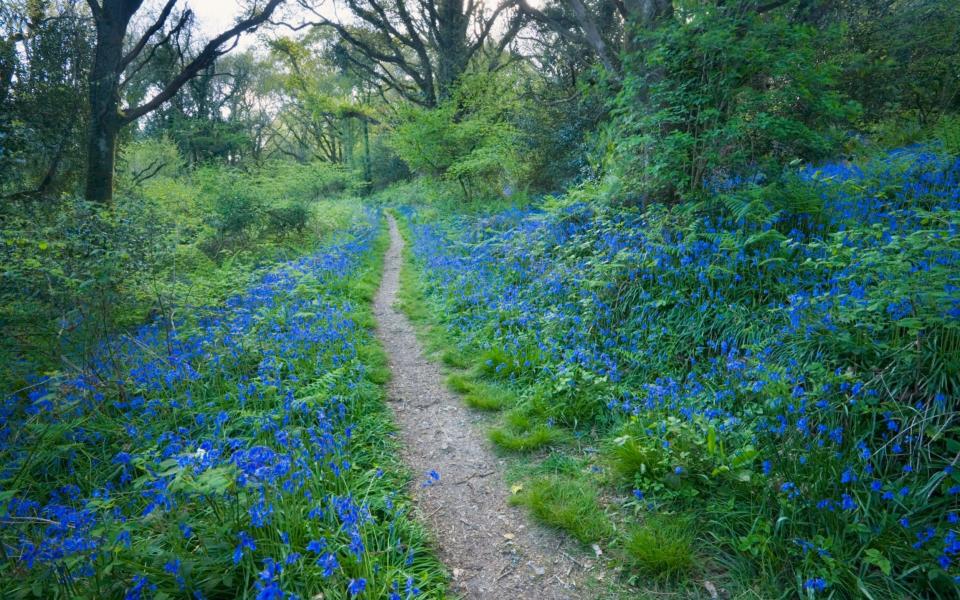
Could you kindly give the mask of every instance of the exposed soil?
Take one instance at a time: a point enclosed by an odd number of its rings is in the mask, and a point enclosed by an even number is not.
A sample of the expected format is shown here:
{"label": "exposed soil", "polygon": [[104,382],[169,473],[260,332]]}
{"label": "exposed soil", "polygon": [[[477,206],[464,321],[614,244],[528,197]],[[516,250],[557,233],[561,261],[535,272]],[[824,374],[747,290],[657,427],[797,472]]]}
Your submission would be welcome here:
{"label": "exposed soil", "polygon": [[[411,489],[420,518],[433,530],[440,558],[451,572],[453,592],[467,598],[552,600],[584,597],[577,582],[583,575],[580,563],[570,555],[575,551],[565,538],[530,521],[522,510],[508,505],[509,491],[503,477],[503,464],[494,453],[483,432],[481,419],[444,386],[440,366],[427,360],[408,318],[394,307],[398,287],[403,241],[392,216],[389,220],[391,243],[385,259],[384,276],[373,306],[378,323],[378,335],[389,356],[392,379],[388,387],[389,400],[402,436],[404,461],[418,476]],[[431,483],[430,471],[437,471],[440,479]]]}

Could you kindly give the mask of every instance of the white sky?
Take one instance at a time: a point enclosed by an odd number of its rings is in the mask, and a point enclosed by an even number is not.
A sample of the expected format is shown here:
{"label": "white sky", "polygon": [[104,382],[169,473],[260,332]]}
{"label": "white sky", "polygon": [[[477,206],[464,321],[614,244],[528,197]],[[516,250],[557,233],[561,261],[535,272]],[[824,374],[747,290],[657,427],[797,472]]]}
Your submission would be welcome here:
{"label": "white sky", "polygon": [[[209,39],[232,26],[238,16],[243,13],[250,0],[179,0],[177,7],[189,6],[195,14],[196,26],[205,38]],[[340,17],[344,20],[350,20],[350,13],[342,5],[338,7],[337,0],[314,0],[315,5],[323,15],[332,19]],[[285,20],[291,23],[299,23],[303,15],[303,9],[297,8],[295,0],[289,0],[274,14],[274,20]],[[262,32],[262,28],[255,33],[242,36],[238,48],[245,49],[255,46],[258,38]],[[157,7],[162,6],[164,0],[149,0],[146,6]],[[542,0],[532,0],[531,5],[542,6]],[[287,33],[290,31],[281,29]]]}
{"label": "white sky", "polygon": [[197,25],[206,37],[211,37],[231,26],[235,19],[240,13],[241,8],[237,0],[189,0],[186,4],[192,9],[196,16]]}
{"label": "white sky", "polygon": [[[238,16],[245,13],[246,2],[239,0],[180,0],[177,6],[188,6],[194,11],[196,26],[206,39],[211,38],[232,26]],[[290,6],[283,6],[274,14],[274,19],[284,19],[291,23],[297,23],[296,14],[301,12],[292,0],[285,3]],[[242,36],[238,48],[243,49],[252,47],[263,30],[263,27],[255,33]],[[325,0],[322,4],[317,2],[322,8],[321,12],[325,14],[332,14],[333,0]]]}

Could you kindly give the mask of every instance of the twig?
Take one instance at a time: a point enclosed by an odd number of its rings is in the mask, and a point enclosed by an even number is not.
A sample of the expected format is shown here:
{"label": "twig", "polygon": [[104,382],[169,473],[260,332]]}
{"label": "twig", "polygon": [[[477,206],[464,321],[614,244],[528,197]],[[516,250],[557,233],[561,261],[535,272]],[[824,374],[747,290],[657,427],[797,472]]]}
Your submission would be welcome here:
{"label": "twig", "polygon": [[492,470],[484,473],[478,473],[476,472],[472,474],[461,480],[455,482],[456,485],[460,485],[466,483],[470,480],[474,478],[483,478],[492,475],[497,471]]}
{"label": "twig", "polygon": [[580,567],[580,568],[585,570],[586,568],[583,564],[578,561],[570,555],[564,551],[561,551],[561,554],[569,560]]}

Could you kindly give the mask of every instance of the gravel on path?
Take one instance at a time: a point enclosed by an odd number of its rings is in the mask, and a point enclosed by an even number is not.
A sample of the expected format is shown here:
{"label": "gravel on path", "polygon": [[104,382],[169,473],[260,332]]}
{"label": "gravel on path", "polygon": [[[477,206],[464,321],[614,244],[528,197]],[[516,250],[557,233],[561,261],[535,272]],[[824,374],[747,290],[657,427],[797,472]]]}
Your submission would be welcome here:
{"label": "gravel on path", "polygon": [[[411,489],[419,516],[433,532],[440,557],[452,575],[452,592],[466,598],[559,600],[584,597],[576,582],[583,576],[580,562],[570,556],[574,551],[569,540],[530,521],[521,509],[508,505],[509,492],[503,476],[503,466],[484,435],[482,420],[445,387],[440,366],[427,360],[410,321],[394,305],[398,289],[403,242],[393,217],[389,217],[391,243],[385,259],[384,276],[373,307],[378,323],[377,334],[388,355],[392,376],[387,394],[403,441],[402,459],[418,476]],[[440,477],[436,480],[429,475],[432,470]]]}

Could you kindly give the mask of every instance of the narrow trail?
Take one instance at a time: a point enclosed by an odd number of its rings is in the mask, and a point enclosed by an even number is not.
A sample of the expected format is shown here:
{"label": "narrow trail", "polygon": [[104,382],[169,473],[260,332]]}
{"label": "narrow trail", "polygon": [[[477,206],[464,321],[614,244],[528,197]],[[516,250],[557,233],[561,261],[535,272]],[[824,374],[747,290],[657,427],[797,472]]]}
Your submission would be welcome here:
{"label": "narrow trail", "polygon": [[[520,509],[508,505],[509,492],[503,478],[502,466],[484,435],[480,417],[472,412],[451,392],[445,388],[439,366],[427,360],[407,317],[393,307],[398,289],[403,242],[394,219],[389,217],[391,243],[385,259],[384,276],[373,307],[378,323],[377,335],[387,351],[393,376],[388,388],[388,397],[402,435],[404,461],[418,476],[412,490],[420,516],[435,534],[440,558],[452,573],[452,592],[467,598],[557,600],[579,598],[582,594],[576,583],[581,574],[580,564],[569,556],[568,540],[531,522]],[[441,480],[426,486],[429,470],[437,470]]]}

